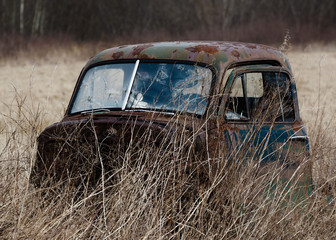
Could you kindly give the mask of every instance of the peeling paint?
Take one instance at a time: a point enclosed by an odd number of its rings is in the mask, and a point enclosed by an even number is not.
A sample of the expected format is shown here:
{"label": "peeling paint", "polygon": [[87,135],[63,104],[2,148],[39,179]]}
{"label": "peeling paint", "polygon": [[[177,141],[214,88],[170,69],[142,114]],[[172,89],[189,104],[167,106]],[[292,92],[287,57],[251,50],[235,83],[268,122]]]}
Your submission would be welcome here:
{"label": "peeling paint", "polygon": [[240,56],[240,54],[237,50],[233,50],[231,53],[231,55],[237,58],[241,57]]}
{"label": "peeling paint", "polygon": [[105,50],[94,57],[85,65],[88,67],[92,64],[100,61],[124,59],[158,59],[181,60],[200,62],[214,66],[218,72],[232,64],[246,61],[258,61],[271,60],[279,62],[280,65],[290,71],[290,67],[287,63],[287,58],[282,52],[274,48],[263,45],[257,44],[230,42],[170,42],[150,43],[131,45],[126,45]]}
{"label": "peeling paint", "polygon": [[136,56],[134,57],[138,56],[138,57],[142,55],[148,56],[144,54],[142,54],[143,51],[148,48],[154,46],[151,44],[145,44],[143,45],[138,45],[134,47],[133,46],[132,56]]}
{"label": "peeling paint", "polygon": [[217,46],[205,45],[197,45],[195,46],[186,48],[186,50],[191,52],[196,53],[204,52],[211,55],[217,53],[219,50]]}
{"label": "peeling paint", "polygon": [[117,59],[121,58],[124,54],[124,52],[120,51],[122,52],[116,52],[112,54],[112,58]]}

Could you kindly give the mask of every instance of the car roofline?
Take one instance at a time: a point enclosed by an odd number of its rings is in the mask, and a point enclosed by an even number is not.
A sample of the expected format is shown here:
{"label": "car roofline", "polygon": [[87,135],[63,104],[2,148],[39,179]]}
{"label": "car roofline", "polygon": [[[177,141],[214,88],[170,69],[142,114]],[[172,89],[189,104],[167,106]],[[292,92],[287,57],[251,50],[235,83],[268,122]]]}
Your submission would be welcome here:
{"label": "car roofline", "polygon": [[199,62],[214,66],[219,71],[225,69],[234,64],[242,62],[269,61],[277,62],[283,67],[291,71],[287,58],[280,50],[266,45],[250,43],[235,42],[201,41],[180,41],[178,42],[163,42],[145,43],[119,46],[107,49],[99,53],[90,59],[84,68],[88,68],[92,65],[100,62],[117,60],[146,59],[178,60],[185,61]]}

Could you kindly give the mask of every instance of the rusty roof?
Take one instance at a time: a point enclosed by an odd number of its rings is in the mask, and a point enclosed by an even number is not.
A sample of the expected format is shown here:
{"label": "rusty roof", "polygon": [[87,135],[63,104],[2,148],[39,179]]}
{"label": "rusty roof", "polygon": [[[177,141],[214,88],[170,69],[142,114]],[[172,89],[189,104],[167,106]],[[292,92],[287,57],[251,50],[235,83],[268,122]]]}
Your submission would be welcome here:
{"label": "rusty roof", "polygon": [[289,63],[285,55],[281,51],[271,47],[259,44],[234,42],[217,42],[190,41],[186,42],[168,42],[146,43],[120,46],[104,50],[89,60],[86,66],[87,68],[92,64],[104,61],[124,59],[156,59],[177,60],[181,60],[199,62],[212,65],[220,71],[221,71],[232,64],[240,62],[251,61],[273,60],[279,62],[281,66],[290,71]]}

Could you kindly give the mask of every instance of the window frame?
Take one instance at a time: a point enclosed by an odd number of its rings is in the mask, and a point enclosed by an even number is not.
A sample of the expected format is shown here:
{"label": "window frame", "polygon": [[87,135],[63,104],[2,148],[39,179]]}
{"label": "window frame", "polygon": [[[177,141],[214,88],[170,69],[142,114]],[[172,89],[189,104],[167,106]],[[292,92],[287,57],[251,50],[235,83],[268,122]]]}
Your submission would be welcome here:
{"label": "window frame", "polygon": [[[293,103],[293,107],[294,119],[291,121],[266,121],[263,123],[271,123],[290,124],[295,122],[299,120],[298,107],[298,102],[296,93],[296,89],[294,79],[291,73],[285,69],[281,67],[273,66],[261,66],[252,65],[248,66],[245,66],[234,69],[232,71],[228,77],[225,84],[222,102],[219,105],[219,109],[218,114],[224,118],[226,122],[237,123],[249,123],[257,121],[251,118],[250,108],[249,108],[248,104],[246,88],[246,75],[244,75],[248,73],[269,72],[274,72],[282,74],[286,74],[289,81],[291,94]],[[231,90],[235,81],[242,74],[242,85],[245,102],[246,107],[248,116],[247,119],[227,119],[225,116],[225,110],[229,102],[229,98],[231,93]]]}
{"label": "window frame", "polygon": [[[207,99],[207,103],[208,103],[204,112],[202,115],[194,114],[198,117],[202,117],[207,115],[212,105],[211,101],[213,100],[213,96],[216,83],[217,76],[217,72],[215,67],[206,63],[190,61],[185,60],[165,59],[146,59],[137,58],[133,59],[127,59],[113,60],[103,61],[95,63],[83,68],[79,76],[75,86],[67,108],[65,113],[65,117],[73,116],[82,114],[78,112],[71,113],[71,109],[72,109],[78,94],[79,89],[87,72],[91,69],[95,67],[108,64],[131,63],[136,63],[139,59],[139,65],[142,63],[159,63],[178,64],[195,65],[209,69],[211,71],[212,75],[209,92]],[[125,108],[125,110],[119,109],[115,109],[115,111],[125,112],[126,111],[138,111],[135,109],[131,109]],[[114,112],[114,109],[110,110]],[[188,112],[187,112],[189,114],[193,114]]]}

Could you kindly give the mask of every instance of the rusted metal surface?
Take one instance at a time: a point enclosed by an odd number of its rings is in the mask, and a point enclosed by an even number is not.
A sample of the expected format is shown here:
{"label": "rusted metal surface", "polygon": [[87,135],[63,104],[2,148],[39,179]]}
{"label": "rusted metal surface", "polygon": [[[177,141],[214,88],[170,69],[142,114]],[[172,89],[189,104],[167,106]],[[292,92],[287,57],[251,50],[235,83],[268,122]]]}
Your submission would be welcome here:
{"label": "rusted metal surface", "polygon": [[[81,138],[85,139],[86,144],[105,144],[112,146],[129,141],[133,125],[138,135],[137,141],[141,141],[142,132],[146,129],[153,129],[152,135],[156,136],[153,141],[158,145],[166,132],[173,128],[177,129],[181,126],[188,131],[192,132],[197,129],[197,147],[200,153],[208,152],[206,156],[212,158],[216,157],[219,152],[225,152],[225,156],[229,157],[231,153],[241,147],[247,135],[251,133],[252,129],[257,129],[255,135],[255,142],[248,142],[247,148],[257,147],[261,148],[265,145],[264,136],[271,135],[266,143],[270,145],[268,153],[272,151],[283,151],[280,149],[287,149],[290,142],[296,140],[303,149],[299,151],[308,152],[308,141],[306,129],[300,117],[294,79],[290,79],[295,111],[295,120],[287,123],[265,123],[261,125],[251,122],[231,122],[224,119],[217,111],[221,100],[226,101],[226,97],[230,92],[231,82],[223,79],[227,69],[233,66],[238,66],[242,63],[249,66],[240,67],[240,71],[245,71],[261,68],[264,63],[274,63],[279,70],[285,71],[291,78],[292,74],[287,58],[281,51],[264,45],[227,42],[163,42],[115,47],[104,51],[91,58],[85,66],[79,79],[69,105],[70,108],[85,72],[93,66],[109,61],[130,60],[134,61],[138,59],[170,61],[187,61],[193,63],[201,63],[211,66],[215,69],[213,81],[214,88],[209,99],[208,105],[213,107],[207,111],[207,116],[195,116],[191,114],[178,114],[173,115],[158,111],[143,111],[129,110],[125,111],[115,110],[109,112],[86,114],[70,114],[69,108],[63,120],[50,126],[42,132],[38,140],[39,144],[37,161],[34,167],[38,169],[34,173],[38,178],[53,165],[53,159],[47,159],[50,154],[54,156],[51,149],[44,147],[55,142],[63,142],[63,146],[67,146],[73,141],[77,141]],[[62,162],[58,169],[68,165]],[[305,172],[310,175],[311,168]],[[266,157],[263,162],[270,161]]]}
{"label": "rusted metal surface", "polygon": [[155,59],[180,60],[200,62],[212,65],[220,72],[222,70],[235,63],[247,61],[256,61],[271,60],[278,61],[282,67],[290,71],[290,67],[287,58],[281,51],[274,48],[258,44],[250,44],[230,42],[164,42],[162,43],[141,44],[121,46],[105,50],[89,60],[86,67],[98,62],[105,61],[125,59]]}

